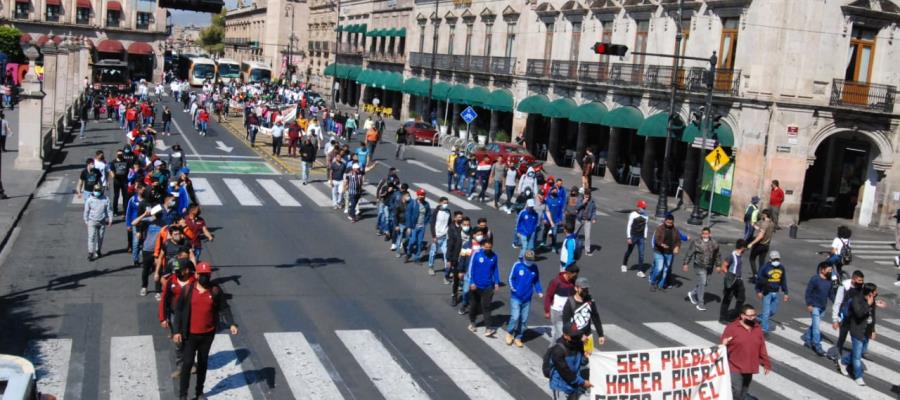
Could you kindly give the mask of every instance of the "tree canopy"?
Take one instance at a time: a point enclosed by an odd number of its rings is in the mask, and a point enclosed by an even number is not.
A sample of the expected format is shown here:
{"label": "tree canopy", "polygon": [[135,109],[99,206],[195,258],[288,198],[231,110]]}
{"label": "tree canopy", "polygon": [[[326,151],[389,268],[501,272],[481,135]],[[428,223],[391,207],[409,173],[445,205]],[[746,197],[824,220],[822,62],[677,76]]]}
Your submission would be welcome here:
{"label": "tree canopy", "polygon": [[201,30],[199,36],[200,46],[211,55],[224,55],[225,17],[227,10],[223,8],[220,13],[212,16],[211,25]]}
{"label": "tree canopy", "polygon": [[21,31],[14,27],[9,25],[0,26],[0,50],[7,55],[9,62],[24,62],[25,58],[20,45]]}

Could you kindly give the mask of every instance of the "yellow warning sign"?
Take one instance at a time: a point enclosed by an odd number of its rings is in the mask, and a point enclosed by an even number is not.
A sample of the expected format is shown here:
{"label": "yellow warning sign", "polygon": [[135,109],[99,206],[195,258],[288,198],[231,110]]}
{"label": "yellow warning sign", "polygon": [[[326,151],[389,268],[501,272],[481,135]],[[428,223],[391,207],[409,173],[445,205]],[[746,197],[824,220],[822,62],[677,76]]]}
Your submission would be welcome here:
{"label": "yellow warning sign", "polygon": [[727,165],[730,161],[730,159],[721,146],[718,146],[706,156],[706,160],[709,165],[713,171],[717,172],[723,167]]}

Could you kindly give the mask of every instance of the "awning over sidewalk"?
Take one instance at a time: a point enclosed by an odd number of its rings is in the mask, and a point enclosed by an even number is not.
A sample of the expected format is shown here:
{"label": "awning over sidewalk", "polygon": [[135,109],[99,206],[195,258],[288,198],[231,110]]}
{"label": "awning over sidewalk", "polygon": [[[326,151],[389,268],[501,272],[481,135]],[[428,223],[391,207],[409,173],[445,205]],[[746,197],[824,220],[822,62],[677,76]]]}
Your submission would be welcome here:
{"label": "awning over sidewalk", "polygon": [[[722,122],[720,126],[713,131],[713,138],[717,139],[720,145],[726,147],[734,147],[734,136],[732,128],[726,123]],[[695,138],[702,138],[702,131],[692,124],[686,128],[681,139],[685,142],[692,143]]]}
{"label": "awning over sidewalk", "polygon": [[573,111],[569,117],[570,121],[575,122],[593,124],[602,124],[602,120],[608,112],[606,106],[598,102],[590,102],[581,105]]}
{"label": "awning over sidewalk", "polygon": [[120,41],[112,39],[105,39],[100,42],[97,46],[97,52],[114,53],[120,53],[124,51],[124,47]]}
{"label": "awning over sidewalk", "polygon": [[417,78],[409,78],[404,81],[402,90],[401,91],[405,93],[417,96],[427,96],[428,92],[428,86],[429,82],[421,80]]}
{"label": "awning over sidewalk", "polygon": [[128,46],[127,50],[128,54],[133,55],[153,55],[153,49],[148,43],[144,42],[133,42]]}
{"label": "awning over sidewalk", "polygon": [[574,100],[567,98],[561,98],[551,102],[548,107],[544,109],[543,115],[550,118],[559,118],[566,119],[577,109],[577,105]]}
{"label": "awning over sidewalk", "polygon": [[484,108],[495,111],[506,112],[513,112],[513,97],[511,92],[506,89],[497,89],[490,93],[490,94],[482,105]]}
{"label": "awning over sidewalk", "polygon": [[432,98],[436,100],[441,100],[446,101],[448,98],[449,92],[451,88],[451,85],[445,82],[440,81],[440,82],[436,81],[433,85],[432,90]]}
{"label": "awning over sidewalk", "polygon": [[532,114],[539,114],[543,115],[543,113],[549,105],[550,102],[547,96],[541,94],[538,94],[527,97],[520,102],[517,107],[517,111]]}
{"label": "awning over sidewalk", "polygon": [[611,110],[604,118],[602,124],[611,127],[630,129],[639,129],[644,120],[642,113],[637,108],[626,106]]}
{"label": "awning over sidewalk", "polygon": [[[643,122],[638,130],[637,134],[641,136],[650,137],[666,138],[668,129],[669,113],[659,113],[649,117]],[[682,131],[684,130],[684,123],[681,118],[682,117],[676,115],[673,127],[674,128],[673,137],[677,139]]]}

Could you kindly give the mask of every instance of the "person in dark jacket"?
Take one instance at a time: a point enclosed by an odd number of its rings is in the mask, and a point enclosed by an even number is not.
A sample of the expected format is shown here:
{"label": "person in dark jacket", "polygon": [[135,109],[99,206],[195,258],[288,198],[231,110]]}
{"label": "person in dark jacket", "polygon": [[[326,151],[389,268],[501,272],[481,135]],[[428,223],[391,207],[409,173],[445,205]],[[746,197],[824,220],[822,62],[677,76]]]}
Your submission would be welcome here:
{"label": "person in dark jacket", "polygon": [[598,344],[601,345],[605,344],[605,338],[602,324],[596,306],[589,292],[589,283],[587,277],[578,277],[575,282],[575,293],[567,300],[562,312],[562,319],[564,326],[574,326],[578,330],[577,341],[585,342],[592,336],[591,323],[595,327],[598,337]]}
{"label": "person in dark jacket", "polygon": [[585,191],[582,196],[578,201],[576,217],[577,222],[576,231],[581,231],[584,235],[584,254],[591,257],[593,253],[591,238],[592,225],[596,222],[596,205],[589,191]]}
{"label": "person in dark jacket", "polygon": [[832,266],[826,262],[821,262],[818,267],[818,273],[809,279],[805,293],[805,301],[812,320],[810,326],[803,335],[804,346],[811,348],[817,355],[822,356],[826,354],[821,345],[820,320],[826,309],[832,284],[830,279]]}
{"label": "person in dark jacket", "polygon": [[784,292],[783,299],[786,303],[790,299],[787,282],[785,266],[781,262],[780,252],[776,251],[771,251],[769,255],[770,261],[760,269],[756,283],[757,298],[762,301],[762,310],[759,316],[760,323],[764,333],[770,332],[769,325],[769,319],[773,317],[778,310],[779,300],[779,292]]}
{"label": "person in dark jacket", "polygon": [[549,349],[550,369],[549,387],[554,394],[554,399],[560,399],[559,394],[564,394],[567,400],[577,400],[593,386],[591,382],[581,375],[581,370],[587,363],[582,351],[582,344],[578,338],[579,330],[573,326],[567,326],[560,337],[553,346]]}
{"label": "person in dark jacket", "polygon": [[[460,211],[455,211],[447,233],[446,244],[446,255],[447,265],[444,271],[444,284],[450,284],[452,280],[451,274],[454,274],[458,264],[459,254],[462,247],[461,225],[463,217],[463,213]],[[451,296],[451,302],[453,302],[453,296]]]}
{"label": "person in dark jacket", "polygon": [[391,250],[395,250],[398,258],[403,256],[406,246],[403,244],[407,237],[406,212],[412,201],[409,193],[407,184],[402,184],[399,192],[395,196],[392,208],[394,212],[394,216],[396,223],[394,226],[394,242],[391,247]]}
{"label": "person in dark jacket", "polygon": [[304,139],[299,147],[299,151],[301,159],[301,167],[303,184],[305,185],[308,183],[310,171],[316,159],[317,153],[317,149],[308,138],[304,138]]}
{"label": "person in dark jacket", "polygon": [[840,369],[842,373],[849,373],[859,386],[865,386],[863,375],[864,370],[861,360],[867,349],[869,340],[876,340],[876,307],[885,307],[884,301],[877,299],[878,293],[877,286],[872,283],[864,283],[862,287],[851,300],[848,308],[849,314],[846,322],[849,326],[849,333],[852,345],[852,353],[844,356],[840,361]]}
{"label": "person in dark jacket", "polygon": [[[424,246],[425,231],[431,219],[432,210],[430,205],[426,199],[426,193],[424,189],[420,188],[416,190],[416,200],[409,203],[406,210],[406,228],[409,232],[409,242],[407,248],[406,262],[412,261],[419,262],[421,257],[421,253]],[[412,252],[415,248],[415,253]]]}
{"label": "person in dark jacket", "polygon": [[679,252],[681,241],[679,230],[674,226],[674,216],[669,212],[665,217],[664,223],[656,228],[654,235],[654,262],[649,279],[651,291],[656,291],[657,289],[665,289],[666,285],[668,272],[672,264],[673,256]]}
{"label": "person in dark jacket", "polygon": [[196,356],[196,372],[197,380],[195,386],[196,397],[203,398],[203,390],[208,364],[209,351],[218,328],[218,320],[223,319],[228,326],[232,335],[238,335],[238,327],[234,322],[224,293],[219,286],[211,282],[212,267],[207,263],[198,263],[196,269],[196,282],[184,287],[182,293],[179,297],[173,322],[173,340],[177,345],[183,342],[182,367],[180,376],[179,393],[179,399],[187,399],[187,392],[190,384],[191,372]]}

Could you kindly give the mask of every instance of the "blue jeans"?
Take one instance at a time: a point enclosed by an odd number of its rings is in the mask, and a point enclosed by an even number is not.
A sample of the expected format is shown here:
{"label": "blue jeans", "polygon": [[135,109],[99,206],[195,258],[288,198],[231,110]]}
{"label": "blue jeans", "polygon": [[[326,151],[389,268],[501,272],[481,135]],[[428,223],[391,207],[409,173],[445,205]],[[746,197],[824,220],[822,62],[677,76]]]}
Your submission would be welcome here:
{"label": "blue jeans", "polygon": [[396,251],[398,255],[403,253],[404,249],[403,242],[406,237],[405,232],[406,228],[405,224],[401,223],[398,226],[399,231],[397,233],[395,240]]}
{"label": "blue jeans", "polygon": [[770,332],[769,325],[769,319],[774,316],[777,312],[780,302],[779,292],[772,292],[765,295],[762,300],[762,310],[759,316],[759,318],[763,332]]}
{"label": "blue jeans", "polygon": [[453,191],[454,177],[455,176],[453,171],[448,171],[447,174],[448,191]]}
{"label": "blue jeans", "polygon": [[138,236],[139,236],[132,227],[133,232],[132,239],[132,256],[133,262],[137,263],[141,261],[141,241]]}
{"label": "blue jeans", "polygon": [[[412,255],[414,260],[417,261],[420,259],[421,254],[424,243],[425,228],[424,226],[411,229],[409,240],[407,247],[407,256]],[[415,246],[415,254],[413,256],[413,250]]]}
{"label": "blue jeans", "polygon": [[527,328],[527,321],[529,316],[530,306],[530,301],[522,301],[517,299],[513,296],[511,296],[509,306],[511,314],[507,328],[507,331],[517,339],[521,340]]}
{"label": "blue jeans", "polygon": [[502,183],[499,179],[495,179],[493,187],[494,191],[494,205],[499,207],[499,203],[503,193],[502,188]]}
{"label": "blue jeans", "polygon": [[169,133],[170,131],[170,129],[171,121],[164,121],[163,123],[163,127],[162,129],[164,133]]}
{"label": "blue jeans", "polygon": [[445,268],[447,263],[447,235],[437,238],[436,242],[434,242],[430,248],[429,252],[429,256],[428,267],[433,269],[434,264],[434,260],[437,252],[440,251],[443,257]]}
{"label": "blue jeans", "polygon": [[464,173],[462,174],[457,174],[459,173],[455,174],[455,188],[456,190],[460,190],[463,188],[466,175]]}
{"label": "blue jeans", "polygon": [[517,242],[520,247],[519,258],[524,257],[526,251],[534,249],[534,234],[526,237],[524,234],[516,233]]}
{"label": "blue jeans", "polygon": [[557,235],[559,228],[559,223],[554,224],[556,225],[551,226],[544,224],[544,230],[541,236],[542,239],[540,245],[546,245],[547,236],[550,236],[550,242],[551,240],[550,248],[556,248],[557,244]]}
{"label": "blue jeans", "polygon": [[82,120],[80,124],[80,133],[79,137],[83,139],[84,137],[85,139],[85,131],[87,123],[87,120]]}
{"label": "blue jeans", "polygon": [[851,354],[843,355],[843,363],[849,366],[851,375],[855,379],[862,378],[863,376],[862,356],[866,353],[869,340],[868,338],[861,339],[851,336],[852,349]]}
{"label": "blue jeans", "polygon": [[[376,229],[378,232],[382,232],[386,231],[387,224],[388,210],[387,206],[380,202],[379,202],[377,210],[376,225]],[[304,176],[308,176],[308,172],[307,174]]]}
{"label": "blue jeans", "polygon": [[192,250],[194,251],[193,252],[196,260],[199,262],[202,252],[202,248],[196,248]]}
{"label": "blue jeans", "polygon": [[199,123],[200,127],[200,131],[204,133],[206,133],[208,128],[208,122],[202,121]]}
{"label": "blue jeans", "polygon": [[651,286],[657,286],[664,289],[666,282],[668,268],[670,268],[673,260],[673,253],[661,253],[657,251],[654,251],[654,264],[649,277],[649,282]]}
{"label": "blue jeans", "polygon": [[811,315],[811,323],[809,328],[804,333],[802,338],[805,344],[818,351],[822,351],[821,342],[820,322],[822,310],[814,306]]}

